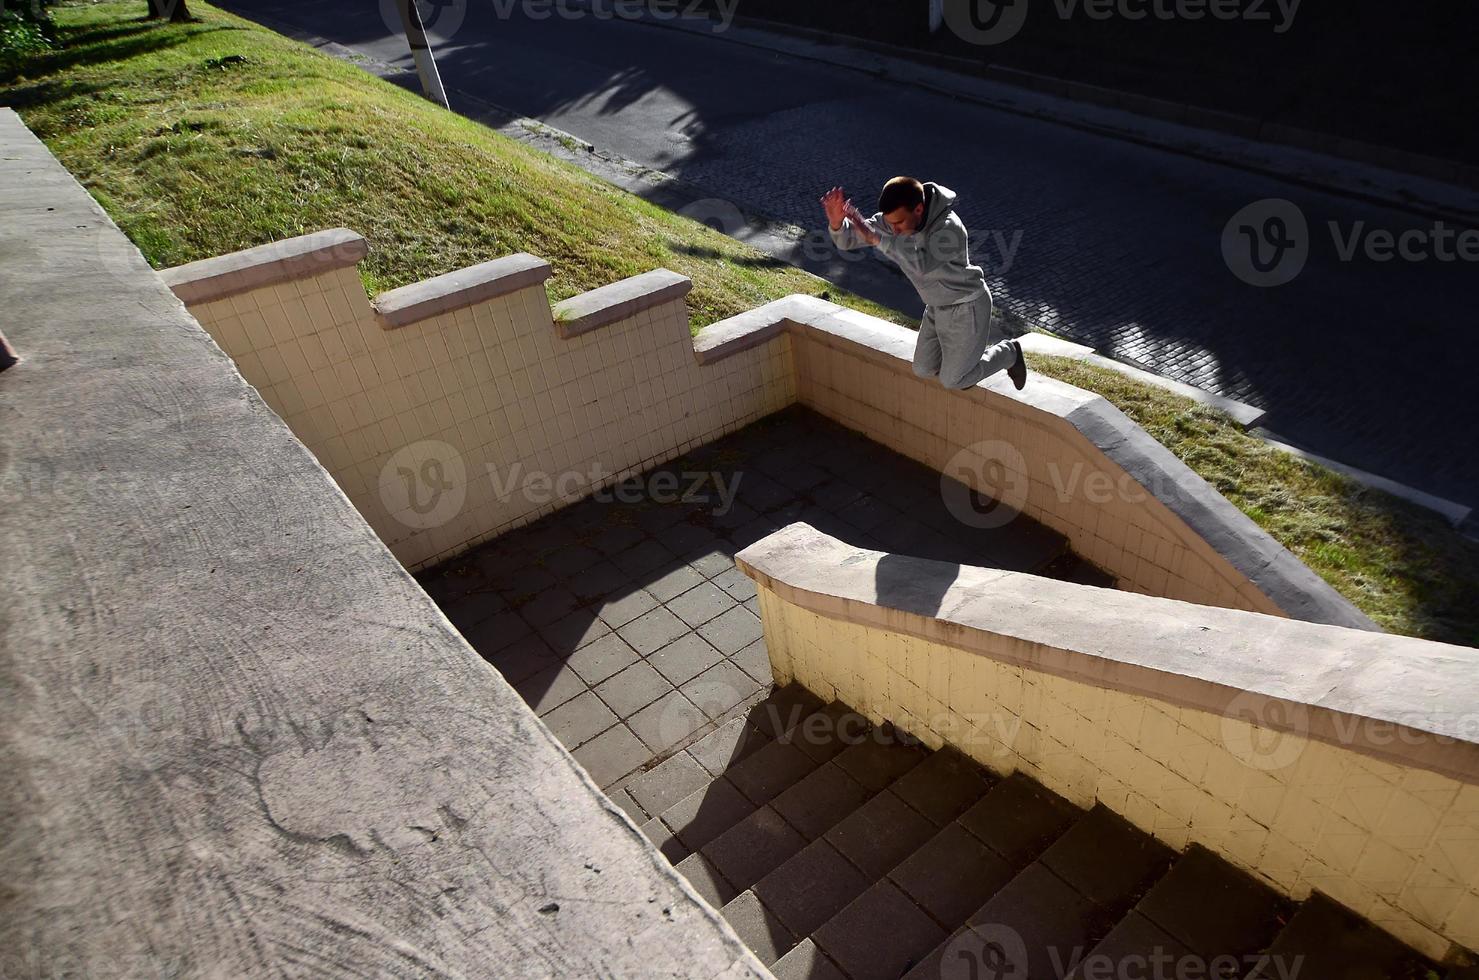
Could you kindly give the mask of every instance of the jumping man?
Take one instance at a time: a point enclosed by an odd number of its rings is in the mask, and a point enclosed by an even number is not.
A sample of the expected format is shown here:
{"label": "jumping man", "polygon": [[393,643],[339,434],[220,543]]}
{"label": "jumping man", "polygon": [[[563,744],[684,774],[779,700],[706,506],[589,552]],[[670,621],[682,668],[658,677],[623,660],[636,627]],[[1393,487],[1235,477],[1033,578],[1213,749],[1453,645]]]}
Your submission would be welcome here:
{"label": "jumping man", "polygon": [[832,239],[839,248],[849,250],[872,245],[900,266],[926,304],[912,363],[918,376],[936,378],[947,388],[965,389],[1004,369],[1018,390],[1025,386],[1027,371],[1020,343],[1005,338],[987,348],[992,339],[992,299],[981,268],[969,262],[967,229],[954,210],[955,192],[939,184],[901,175],[886,182],[878,202],[878,214],[866,219],[837,186],[820,198],[828,217]]}

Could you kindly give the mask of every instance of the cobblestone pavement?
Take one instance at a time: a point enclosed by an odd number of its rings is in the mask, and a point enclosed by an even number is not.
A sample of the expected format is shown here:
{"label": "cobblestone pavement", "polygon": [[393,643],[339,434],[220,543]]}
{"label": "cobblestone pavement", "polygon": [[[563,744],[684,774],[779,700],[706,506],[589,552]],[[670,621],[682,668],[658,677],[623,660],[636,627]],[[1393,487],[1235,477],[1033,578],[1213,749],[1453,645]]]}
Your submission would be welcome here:
{"label": "cobblestone pavement", "polygon": [[[692,34],[593,16],[531,20],[514,6],[473,4],[437,56],[446,85],[560,127],[594,144],[703,188],[713,197],[688,212],[723,227],[738,207],[799,225],[821,239],[820,193],[839,183],[866,207],[887,177],[908,172],[951,185],[1000,305],[1037,324],[1115,357],[1268,410],[1265,426],[1286,442],[1465,503],[1479,504],[1472,403],[1466,376],[1479,350],[1471,329],[1479,296],[1479,262],[1436,258],[1433,220],[1215,164],[950,98],[837,68]],[[1243,207],[1269,198],[1293,201],[1307,222],[1307,262],[1294,281],[1264,289],[1232,274],[1222,250],[1224,228]],[[405,63],[404,46],[376,16],[349,15],[347,0],[291,8],[276,0],[231,0],[232,9],[276,18],[391,63]],[[845,263],[821,244],[820,264],[842,285],[876,295],[881,281],[903,311],[917,315],[920,307],[883,263],[867,256]],[[1408,233],[1428,258],[1373,260],[1364,253],[1368,233]]]}
{"label": "cobblestone pavement", "polygon": [[940,475],[809,410],[794,406],[669,462],[610,492],[608,500],[586,498],[417,577],[469,642],[506,677],[603,788],[620,789],[624,777],[704,737],[771,688],[772,681],[753,582],[734,565],[734,553],[776,529],[799,519],[854,545],[958,563],[1019,569],[1102,586],[1113,580],[1074,556],[1061,536],[1021,515],[1003,528],[978,529],[957,520],[943,494]]}

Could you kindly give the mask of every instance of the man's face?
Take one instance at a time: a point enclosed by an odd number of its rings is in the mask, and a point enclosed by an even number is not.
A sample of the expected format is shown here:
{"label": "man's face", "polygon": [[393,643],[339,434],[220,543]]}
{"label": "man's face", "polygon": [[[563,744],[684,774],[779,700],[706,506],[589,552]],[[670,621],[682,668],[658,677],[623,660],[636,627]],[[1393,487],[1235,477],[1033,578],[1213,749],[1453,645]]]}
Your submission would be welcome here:
{"label": "man's face", "polygon": [[924,206],[922,202],[912,208],[900,207],[883,216],[894,234],[899,235],[911,234],[916,231],[922,222],[924,213]]}

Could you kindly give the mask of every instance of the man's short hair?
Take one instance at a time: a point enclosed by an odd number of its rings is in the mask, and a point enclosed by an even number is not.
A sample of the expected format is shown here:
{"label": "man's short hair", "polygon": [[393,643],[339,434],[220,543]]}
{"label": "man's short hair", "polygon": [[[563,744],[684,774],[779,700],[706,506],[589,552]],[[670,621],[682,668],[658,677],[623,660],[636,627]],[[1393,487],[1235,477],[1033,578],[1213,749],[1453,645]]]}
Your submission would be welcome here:
{"label": "man's short hair", "polygon": [[878,210],[886,215],[902,207],[911,210],[924,202],[924,189],[920,180],[907,176],[896,176],[885,184],[878,202]]}

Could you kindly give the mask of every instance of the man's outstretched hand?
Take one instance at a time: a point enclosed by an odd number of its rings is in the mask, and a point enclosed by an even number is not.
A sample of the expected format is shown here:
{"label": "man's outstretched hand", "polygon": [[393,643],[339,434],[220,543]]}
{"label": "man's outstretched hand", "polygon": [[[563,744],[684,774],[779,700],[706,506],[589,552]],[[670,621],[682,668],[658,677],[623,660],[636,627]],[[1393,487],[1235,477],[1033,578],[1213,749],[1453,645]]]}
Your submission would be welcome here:
{"label": "man's outstretched hand", "polygon": [[826,211],[831,229],[835,231],[840,229],[845,218],[851,221],[861,237],[873,245],[877,245],[882,237],[875,232],[867,220],[850,200],[845,197],[841,187],[834,187],[821,198],[821,203]]}
{"label": "man's outstretched hand", "polygon": [[845,213],[846,202],[842,188],[835,186],[819,199],[826,212],[831,229],[835,231],[840,229]]}

